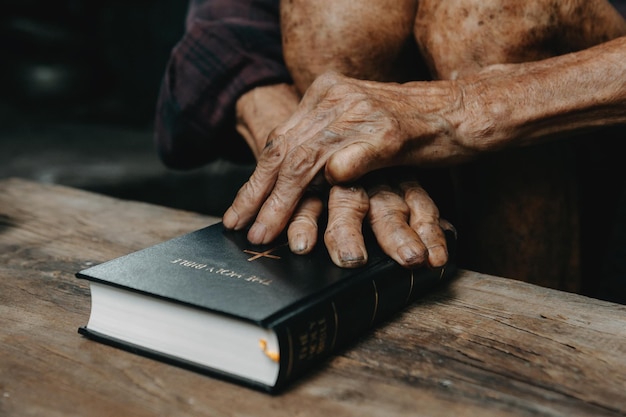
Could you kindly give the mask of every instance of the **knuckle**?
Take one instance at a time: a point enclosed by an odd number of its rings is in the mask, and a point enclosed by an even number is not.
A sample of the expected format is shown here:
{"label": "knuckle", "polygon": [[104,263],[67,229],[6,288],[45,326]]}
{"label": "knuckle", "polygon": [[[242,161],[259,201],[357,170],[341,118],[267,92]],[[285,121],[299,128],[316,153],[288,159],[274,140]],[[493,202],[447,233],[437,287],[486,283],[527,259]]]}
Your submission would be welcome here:
{"label": "knuckle", "polygon": [[299,212],[293,216],[290,223],[290,227],[296,227],[301,230],[308,230],[312,227],[316,227],[317,225],[316,219],[310,215],[312,213],[307,213]]}
{"label": "knuckle", "polygon": [[285,139],[284,135],[278,134],[275,129],[270,135],[261,155],[258,162],[258,166],[266,166],[273,167],[278,165],[283,160],[285,152]]}
{"label": "knuckle", "polygon": [[263,205],[263,211],[274,217],[278,215],[283,215],[286,213],[291,212],[293,208],[293,204],[290,199],[284,197],[282,193],[276,190],[269,195],[269,196]]}
{"label": "knuckle", "polygon": [[419,236],[423,236],[438,237],[442,235],[438,222],[435,223],[431,222],[418,222],[411,225],[416,232]]}
{"label": "knuckle", "polygon": [[322,203],[320,199],[316,198],[310,198],[301,203],[294,214],[291,222],[298,223],[305,223],[310,224],[314,226],[317,224],[317,219],[320,214],[322,210]]}
{"label": "knuckle", "polygon": [[324,233],[325,239],[340,244],[343,242],[359,240],[361,237],[360,221],[356,223],[353,218],[343,216],[333,220],[333,221],[329,223]]}
{"label": "knuckle", "polygon": [[396,205],[401,202],[401,198],[395,193],[390,185],[386,184],[376,184],[370,188],[370,198],[373,203],[380,205]]}
{"label": "knuckle", "polygon": [[409,208],[406,204],[398,195],[391,191],[381,190],[370,198],[370,216],[372,221],[381,222],[397,221],[397,219],[402,219],[402,221],[406,221],[410,212]]}
{"label": "knuckle", "polygon": [[368,217],[369,221],[373,228],[380,230],[386,230],[385,235],[389,235],[389,233],[394,233],[399,228],[407,224],[408,214],[402,211],[395,209],[381,209],[377,210],[370,210]]}
{"label": "knuckle", "polygon": [[[346,83],[339,80],[335,80],[332,84],[328,85],[327,90],[327,95],[328,99],[335,100],[344,100],[350,102],[355,101],[356,96],[353,87],[349,84]],[[356,100],[357,103],[361,101],[362,96],[359,95],[359,100]]]}
{"label": "knuckle", "polygon": [[328,88],[335,85],[340,82],[342,77],[339,73],[335,71],[330,70],[323,73],[316,78],[312,84],[312,86],[319,87]]}
{"label": "knuckle", "polygon": [[318,161],[318,152],[309,146],[303,145],[297,147],[290,152],[281,171],[283,175],[296,177],[297,178],[305,175],[311,171]]}
{"label": "knuckle", "polygon": [[439,215],[438,211],[436,212],[430,212],[422,210],[418,211],[411,211],[411,226],[416,230],[418,230],[415,228],[423,224],[427,224],[438,225],[439,223]]}
{"label": "knuckle", "polygon": [[415,218],[415,222],[428,222],[437,223],[440,215],[438,207],[430,197],[422,190],[414,190],[405,191],[405,201],[410,208],[413,216]]}
{"label": "knuckle", "polygon": [[357,216],[362,219],[370,207],[369,201],[366,193],[362,187],[354,186],[347,187],[341,186],[335,186],[331,188],[328,202],[329,210],[333,211],[333,214],[337,216],[346,215]]}
{"label": "knuckle", "polygon": [[[365,94],[357,93],[349,91],[343,94],[347,94],[351,93],[351,98],[353,102],[351,110],[356,114],[361,115],[372,115],[370,116],[380,115],[380,111],[378,111],[370,99]],[[380,119],[378,123],[382,125],[386,125],[384,119]]]}

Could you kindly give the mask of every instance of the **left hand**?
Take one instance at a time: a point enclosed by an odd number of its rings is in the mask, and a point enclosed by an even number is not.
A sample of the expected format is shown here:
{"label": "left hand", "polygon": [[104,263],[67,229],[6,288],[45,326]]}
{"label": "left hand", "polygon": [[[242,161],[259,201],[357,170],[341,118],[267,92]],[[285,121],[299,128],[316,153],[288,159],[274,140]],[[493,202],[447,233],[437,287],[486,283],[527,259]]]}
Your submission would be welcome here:
{"label": "left hand", "polygon": [[290,118],[297,108],[300,98],[293,85],[283,83],[257,87],[245,93],[236,102],[236,129],[245,140],[257,160],[266,144],[267,138],[272,130]]}
{"label": "left hand", "polygon": [[[440,218],[438,208],[418,182],[409,178],[398,178],[392,182],[383,177],[384,173],[371,174],[373,181],[366,189],[363,185],[344,186],[336,185],[331,187],[328,199],[328,220],[324,238],[327,249],[334,263],[338,266],[348,268],[362,266],[367,262],[368,256],[362,234],[363,222],[368,221],[382,250],[401,265],[410,268],[426,265],[432,267],[444,266],[448,259],[447,246],[443,230],[454,230],[453,226],[445,220]],[[318,228],[318,220],[323,208],[321,201],[317,196],[307,196],[302,200],[289,224],[288,237],[290,247],[293,252],[302,254],[311,250],[316,243]]]}

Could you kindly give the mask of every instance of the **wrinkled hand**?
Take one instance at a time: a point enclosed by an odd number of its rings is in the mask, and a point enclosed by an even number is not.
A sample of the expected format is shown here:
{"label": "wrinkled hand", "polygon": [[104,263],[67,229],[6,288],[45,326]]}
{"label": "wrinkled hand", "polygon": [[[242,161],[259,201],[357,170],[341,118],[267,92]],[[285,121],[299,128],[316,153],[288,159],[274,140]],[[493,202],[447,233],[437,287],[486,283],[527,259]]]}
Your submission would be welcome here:
{"label": "wrinkled hand", "polygon": [[[346,186],[336,185],[331,187],[328,197],[328,221],[324,236],[324,242],[335,265],[348,268],[364,265],[368,258],[362,232],[364,220],[370,224],[376,238],[383,251],[400,264],[408,268],[427,265],[431,267],[438,267],[444,265],[448,258],[447,246],[443,230],[454,230],[451,224],[440,218],[438,208],[418,182],[410,178],[398,178],[390,180],[384,176],[385,172],[370,174],[369,186],[365,187],[360,185]],[[310,251],[316,243],[319,217],[323,209],[320,198],[306,196],[298,207],[288,226],[288,237],[290,248],[293,252],[302,254]]]}
{"label": "wrinkled hand", "polygon": [[297,109],[300,98],[293,85],[282,83],[257,87],[247,92],[239,98],[236,104],[236,129],[242,136],[250,148],[254,156],[258,159],[265,145],[271,131],[291,117]]}
{"label": "wrinkled hand", "polygon": [[380,182],[367,190],[370,197],[370,211],[368,215],[368,219],[379,244],[384,251],[401,265],[411,268],[421,266],[439,267],[445,265],[448,259],[447,245],[444,230],[456,231],[447,220],[440,218],[439,209],[427,193],[415,179],[407,178],[396,180],[396,185],[392,187],[391,183]]}
{"label": "wrinkled hand", "polygon": [[225,227],[239,230],[255,219],[247,238],[255,244],[269,243],[285,228],[308,187],[317,176],[325,175],[327,181],[332,184],[352,182],[367,173],[384,167],[420,163],[427,165],[455,162],[469,157],[475,153],[456,140],[458,111],[462,104],[462,95],[454,82],[436,83],[410,83],[406,84],[382,83],[352,79],[335,73],[327,73],[318,78],[307,91],[294,115],[284,124],[274,130],[258,160],[257,167],[250,179],[239,191],[233,203],[223,217]]}
{"label": "wrinkled hand", "polygon": [[[301,254],[309,252],[317,242],[319,219],[324,209],[328,209],[328,224],[323,238],[334,264],[344,267],[355,267],[367,263],[367,253],[362,234],[363,221],[369,222],[381,248],[402,266],[413,267],[426,264],[435,267],[443,265],[447,260],[446,242],[442,230],[453,228],[450,224],[439,218],[438,209],[428,195],[416,181],[396,178],[391,180],[375,173],[368,182],[368,186],[359,185],[349,186],[336,185],[331,187],[326,206],[318,194],[311,193],[294,197],[292,209],[285,216],[284,223],[275,229],[279,233],[288,224],[288,240],[292,251]],[[289,86],[282,85],[258,88],[245,95],[238,103],[238,128],[257,156],[265,141],[265,134],[296,106],[297,97]],[[294,149],[293,145],[307,147],[311,144],[306,141],[317,137],[292,136],[293,142],[287,142],[287,136],[279,133],[308,111],[317,101],[313,100],[299,107],[298,113],[288,122],[274,131],[270,137],[271,141],[261,155],[255,172],[223,219],[227,228],[244,228],[257,212],[250,211],[247,218],[237,216],[235,209],[247,195],[254,195],[254,187],[259,177],[278,178],[278,170],[286,152]],[[345,130],[356,137],[362,128],[383,137],[388,129],[391,114],[370,113],[366,105],[348,119],[351,130]],[[309,182],[326,183],[320,175],[314,178],[313,171],[306,171],[306,179],[300,184],[308,188]],[[266,241],[258,241],[252,230],[248,237],[254,243],[266,243],[273,238],[265,236]],[[328,115],[340,116],[342,112],[329,108]],[[326,151],[324,140],[312,143]],[[362,91],[358,97],[365,97]],[[326,134],[321,130],[318,136]],[[305,159],[304,164],[312,162]]]}

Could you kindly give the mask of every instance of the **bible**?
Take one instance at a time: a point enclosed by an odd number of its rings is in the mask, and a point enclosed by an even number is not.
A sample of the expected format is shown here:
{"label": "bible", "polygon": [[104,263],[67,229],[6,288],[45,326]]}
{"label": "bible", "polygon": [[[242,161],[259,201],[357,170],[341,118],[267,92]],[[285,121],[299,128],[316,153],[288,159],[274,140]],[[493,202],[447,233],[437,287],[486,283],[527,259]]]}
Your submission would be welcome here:
{"label": "bible", "polygon": [[78,329],[79,333],[94,340],[172,364],[271,393],[276,393],[323,359],[363,334],[367,329],[392,315],[438,284],[446,282],[456,271],[453,260],[455,239],[451,232],[447,237],[450,256],[445,268],[421,268],[410,270],[402,267],[382,252],[371,232],[365,234],[369,260],[365,266],[353,269],[335,267],[321,242],[309,255],[295,255],[288,249],[286,236],[269,245],[250,245],[244,231],[229,231],[218,223],[77,272],[76,277],[90,281],[91,311],[87,324]]}

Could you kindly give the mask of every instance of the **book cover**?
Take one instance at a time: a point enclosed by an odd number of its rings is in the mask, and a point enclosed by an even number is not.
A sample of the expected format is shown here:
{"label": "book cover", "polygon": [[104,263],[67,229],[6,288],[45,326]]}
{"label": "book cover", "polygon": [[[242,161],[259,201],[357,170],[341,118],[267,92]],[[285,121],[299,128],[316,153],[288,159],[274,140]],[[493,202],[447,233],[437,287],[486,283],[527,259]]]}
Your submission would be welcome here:
{"label": "book cover", "polygon": [[446,281],[454,272],[454,236],[448,235],[450,262],[445,268],[408,270],[400,266],[380,250],[371,234],[366,235],[369,258],[366,266],[353,269],[339,268],[333,264],[323,244],[318,244],[310,255],[296,255],[290,252],[285,237],[269,245],[250,245],[244,232],[228,231],[219,223],[78,272],[76,277],[90,281],[92,303],[89,321],[79,332],[98,341],[269,392],[276,392],[336,349],[352,341],[374,324],[390,316],[433,287]]}

